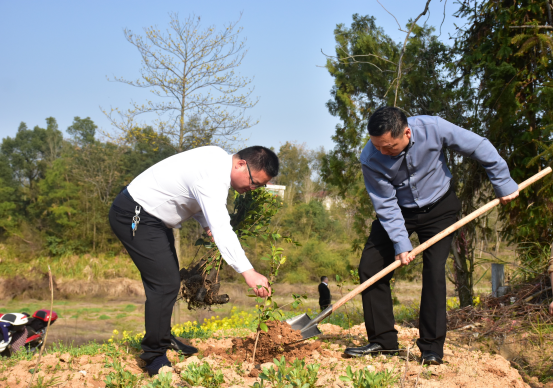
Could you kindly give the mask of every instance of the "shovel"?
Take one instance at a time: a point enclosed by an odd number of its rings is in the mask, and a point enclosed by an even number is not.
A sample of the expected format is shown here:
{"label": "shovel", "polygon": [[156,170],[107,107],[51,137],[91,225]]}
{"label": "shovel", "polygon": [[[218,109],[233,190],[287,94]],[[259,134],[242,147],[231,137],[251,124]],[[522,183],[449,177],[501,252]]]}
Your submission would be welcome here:
{"label": "shovel", "polygon": [[[312,319],[305,313],[291,318],[285,321],[295,330],[300,330],[302,335],[303,340],[322,334],[322,332],[318,329],[317,324],[330,315],[340,307],[367,288],[379,280],[383,277],[401,266],[401,262],[397,260],[357,287],[344,296],[334,304],[329,306],[313,319]],[[500,203],[500,199],[495,199],[455,223],[414,249],[410,253],[411,256],[416,256],[432,245],[471,221],[495,207]],[[522,190],[551,172],[552,168],[548,167],[519,185],[519,190]]]}

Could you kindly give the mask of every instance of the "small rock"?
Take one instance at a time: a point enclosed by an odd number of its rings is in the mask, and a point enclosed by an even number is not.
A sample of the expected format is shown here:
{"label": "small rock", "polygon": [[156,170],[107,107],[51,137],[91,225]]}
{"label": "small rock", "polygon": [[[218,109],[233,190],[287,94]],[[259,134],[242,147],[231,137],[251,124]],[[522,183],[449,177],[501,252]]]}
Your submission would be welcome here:
{"label": "small rock", "polygon": [[59,360],[63,362],[69,362],[71,358],[70,354],[69,353],[65,353],[60,355]]}
{"label": "small rock", "polygon": [[242,375],[242,377],[249,377],[249,374],[251,370],[255,368],[255,367],[252,363],[248,362],[244,362],[241,364],[241,368],[244,372]]}
{"label": "small rock", "polygon": [[183,370],[187,369],[187,366],[191,363],[195,363],[200,364],[202,363],[200,359],[196,356],[191,356],[184,361],[176,364],[174,365],[173,366],[176,372],[179,373]]}
{"label": "small rock", "polygon": [[371,372],[376,370],[376,369],[373,365],[369,365],[365,367],[367,368],[366,369],[369,371],[371,371]]}
{"label": "small rock", "polygon": [[180,373],[186,368],[187,364],[188,363],[182,362],[174,365],[173,366],[173,370],[174,368],[175,372]]}
{"label": "small rock", "polygon": [[87,375],[87,372],[84,370],[80,370],[82,371],[77,372],[85,376]]}
{"label": "small rock", "polygon": [[264,363],[260,365],[259,364],[259,369],[262,370],[265,368],[270,369],[270,368],[275,366],[276,365],[272,362],[268,362]]}
{"label": "small rock", "polygon": [[163,366],[163,367],[159,369],[159,373],[163,372],[166,373],[171,373],[173,372],[173,368],[168,366]]}
{"label": "small rock", "polygon": [[188,358],[188,359],[184,362],[188,364],[191,363],[201,363],[200,359],[196,356],[192,356]]}

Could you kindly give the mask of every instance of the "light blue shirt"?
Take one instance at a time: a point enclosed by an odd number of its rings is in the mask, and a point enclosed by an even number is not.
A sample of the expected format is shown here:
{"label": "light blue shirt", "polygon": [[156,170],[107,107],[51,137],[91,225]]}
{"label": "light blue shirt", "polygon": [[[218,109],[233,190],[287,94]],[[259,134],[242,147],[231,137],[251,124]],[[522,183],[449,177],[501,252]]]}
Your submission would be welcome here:
{"label": "light blue shirt", "polygon": [[362,151],[360,159],[366,187],[379,220],[393,242],[396,255],[413,250],[405,225],[400,206],[406,208],[424,207],[440,199],[448,191],[452,176],[447,166],[443,150],[448,148],[477,161],[483,166],[492,184],[497,197],[507,196],[518,190],[518,185],[511,177],[506,163],[494,147],[487,139],[453,124],[439,117],[429,116],[414,116],[407,119],[412,135],[408,147],[397,156],[382,155],[374,146],[370,140]]}

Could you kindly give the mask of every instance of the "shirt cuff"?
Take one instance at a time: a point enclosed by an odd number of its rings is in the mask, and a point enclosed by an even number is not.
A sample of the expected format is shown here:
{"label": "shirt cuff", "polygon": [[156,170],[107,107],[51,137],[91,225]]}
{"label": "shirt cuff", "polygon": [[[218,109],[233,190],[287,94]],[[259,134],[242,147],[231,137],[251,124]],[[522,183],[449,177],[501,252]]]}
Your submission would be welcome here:
{"label": "shirt cuff", "polygon": [[401,253],[406,252],[412,251],[413,249],[411,242],[408,238],[393,244],[394,246],[395,254],[398,255]]}
{"label": "shirt cuff", "polygon": [[511,178],[507,183],[501,186],[497,187],[494,186],[494,189],[495,193],[498,198],[510,195],[511,194],[518,190],[519,188],[518,184]]}

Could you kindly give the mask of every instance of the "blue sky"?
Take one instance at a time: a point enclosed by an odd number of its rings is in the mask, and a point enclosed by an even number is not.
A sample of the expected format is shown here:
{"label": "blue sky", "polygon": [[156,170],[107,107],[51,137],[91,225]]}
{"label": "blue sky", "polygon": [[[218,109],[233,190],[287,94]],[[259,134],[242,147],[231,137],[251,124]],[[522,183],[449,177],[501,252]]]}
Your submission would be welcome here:
{"label": "blue sky", "polygon": [[[108,81],[106,77],[120,76],[136,80],[140,67],[140,58],[137,49],[126,41],[123,34],[124,27],[139,33],[143,27],[155,25],[164,30],[169,22],[168,12],[178,12],[182,19],[193,13],[201,17],[203,25],[222,26],[243,14],[240,24],[249,52],[239,70],[243,76],[254,77],[255,95],[261,100],[250,112],[251,116],[260,120],[259,124],[243,133],[248,145],[258,144],[277,148],[286,141],[305,142],[311,148],[323,146],[327,149],[334,147],[331,138],[338,120],[328,113],[325,107],[333,81],[326,70],[317,66],[326,63],[320,49],[329,54],[334,50],[333,30],[338,23],[350,24],[354,13],[375,16],[377,23],[396,41],[403,41],[405,34],[399,31],[395,20],[375,0],[335,2],[303,0],[274,2],[262,1],[103,1],[22,1],[0,0],[0,138],[14,136],[21,121],[26,122],[29,127],[46,125],[45,118],[54,116],[63,131],[71,124],[74,116],[91,117],[102,130],[110,131],[110,124],[98,107],[128,107],[131,100],[139,102],[149,99],[148,92],[122,84]],[[403,25],[422,12],[425,0],[379,0]],[[446,44],[460,21],[452,16],[457,7],[452,0],[446,4],[446,15],[441,37]],[[432,0],[428,25],[440,26],[443,17],[444,1]]]}

